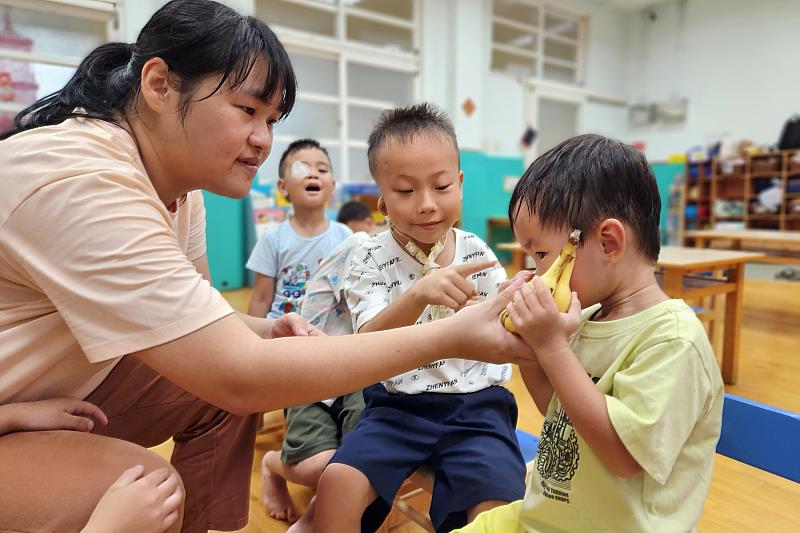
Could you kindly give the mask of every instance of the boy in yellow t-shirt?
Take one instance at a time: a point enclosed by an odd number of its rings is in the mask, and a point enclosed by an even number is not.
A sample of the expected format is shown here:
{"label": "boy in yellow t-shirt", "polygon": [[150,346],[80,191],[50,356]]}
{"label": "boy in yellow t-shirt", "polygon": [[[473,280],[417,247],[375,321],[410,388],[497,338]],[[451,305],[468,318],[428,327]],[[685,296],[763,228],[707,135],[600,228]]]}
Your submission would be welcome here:
{"label": "boy in yellow t-shirt", "polygon": [[659,230],[660,199],[654,177],[643,155],[631,147],[597,135],[585,135],[569,139],[534,161],[516,187],[508,211],[516,237],[527,253],[536,260],[537,271],[544,272],[555,259],[573,227],[583,231],[571,283],[573,294],[569,311],[560,314],[548,290],[538,277],[517,292],[507,311],[521,336],[536,352],[538,361],[520,368],[538,409],[546,416],[525,499],[483,513],[461,532],[554,531],[687,531],[695,529],[709,487],[716,444],[719,437],[724,390],[716,361],[700,321],[682,300],[670,300],[659,287],[652,269],[660,251]]}

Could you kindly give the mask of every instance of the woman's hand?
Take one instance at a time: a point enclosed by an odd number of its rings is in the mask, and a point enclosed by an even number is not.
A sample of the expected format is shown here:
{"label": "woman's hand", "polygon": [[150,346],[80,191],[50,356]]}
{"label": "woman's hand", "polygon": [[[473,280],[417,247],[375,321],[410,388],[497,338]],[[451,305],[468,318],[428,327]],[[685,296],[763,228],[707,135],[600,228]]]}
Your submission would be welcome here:
{"label": "woman's hand", "polygon": [[306,320],[296,313],[288,313],[273,321],[269,338],[273,338],[297,336],[324,336],[325,334],[310,324]]}
{"label": "woman's hand", "polygon": [[510,284],[496,296],[475,305],[467,306],[452,317],[447,319],[450,331],[457,336],[460,357],[493,363],[523,362],[536,359],[532,349],[522,338],[507,331],[502,325],[499,319],[500,312],[512,301],[514,293],[524,284],[525,276],[514,277]]}
{"label": "woman's hand", "polygon": [[515,276],[502,282],[498,288],[498,292],[502,292],[513,283],[516,279],[521,279],[525,282],[529,282],[533,278],[535,274],[532,270],[519,270]]}
{"label": "woman's hand", "polygon": [[14,431],[70,430],[75,431],[88,432],[98,425],[105,426],[108,422],[106,415],[96,406],[87,402],[73,398],[56,398],[42,401],[15,403],[0,406],[0,435]]}
{"label": "woman's hand", "polygon": [[576,293],[573,292],[568,310],[564,313],[559,312],[551,294],[539,277],[533,279],[533,286],[525,283],[513,296],[513,300],[507,307],[509,315],[519,335],[540,355],[556,352],[568,344],[570,338],[577,328],[580,321],[581,305]]}
{"label": "woman's hand", "polygon": [[180,507],[184,498],[183,489],[176,474],[165,468],[159,469],[144,475],[144,466],[138,465],[125,471],[110,487],[99,501],[88,522],[80,533],[136,533],[141,532],[160,533],[169,529],[179,519]]}

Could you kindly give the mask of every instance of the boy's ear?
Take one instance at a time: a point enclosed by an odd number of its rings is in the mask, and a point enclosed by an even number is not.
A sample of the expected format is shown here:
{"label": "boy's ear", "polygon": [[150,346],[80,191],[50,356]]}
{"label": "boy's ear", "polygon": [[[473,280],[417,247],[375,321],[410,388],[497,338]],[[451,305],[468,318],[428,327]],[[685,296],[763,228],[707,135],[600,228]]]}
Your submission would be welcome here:
{"label": "boy's ear", "polygon": [[169,79],[169,68],[164,60],[158,57],[154,57],[147,61],[142,67],[140,87],[140,93],[146,104],[149,108],[155,111],[163,111],[167,109],[171,96],[175,94],[174,89],[170,86]]}
{"label": "boy's ear", "polygon": [[610,218],[602,221],[599,226],[598,231],[599,239],[602,247],[603,255],[609,262],[614,263],[618,262],[625,252],[627,244],[625,227],[618,219]]}
{"label": "boy's ear", "polygon": [[285,197],[288,201],[288,192],[286,188],[286,183],[284,179],[280,177],[277,181],[277,186],[279,193]]}
{"label": "boy's ear", "polygon": [[388,211],[386,207],[385,202],[382,195],[378,197],[377,203],[377,207],[380,213],[385,217],[388,215]]}
{"label": "boy's ear", "polygon": [[460,197],[463,202],[463,187],[464,175],[463,170],[460,170],[459,173],[460,193]]}

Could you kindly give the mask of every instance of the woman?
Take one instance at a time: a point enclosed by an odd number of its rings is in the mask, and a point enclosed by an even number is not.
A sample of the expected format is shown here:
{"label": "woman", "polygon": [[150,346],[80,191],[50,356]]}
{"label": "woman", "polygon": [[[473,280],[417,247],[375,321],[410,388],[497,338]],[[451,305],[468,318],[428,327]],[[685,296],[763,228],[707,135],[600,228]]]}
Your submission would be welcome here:
{"label": "woman", "polygon": [[17,116],[17,127],[0,144],[0,362],[0,405],[74,396],[98,407],[108,418],[108,424],[94,424],[91,433],[71,431],[17,431],[0,436],[0,530],[70,531],[82,528],[104,491],[128,468],[141,463],[147,472],[164,465],[146,448],[174,436],[176,444],[172,462],[185,488],[186,502],[172,530],[238,529],[246,525],[256,412],[333,397],[439,358],[457,355],[499,363],[533,355],[524,344],[501,328],[496,316],[509,300],[508,294],[433,324],[353,337],[325,338],[294,314],[274,322],[237,315],[208,281],[202,189],[233,198],[245,197],[259,167],[271,150],[273,124],[292,111],[296,81],[285,49],[265,24],[209,0],[174,0],[154,14],[133,45],[111,43],[92,51],[63,90],[32,105]]}

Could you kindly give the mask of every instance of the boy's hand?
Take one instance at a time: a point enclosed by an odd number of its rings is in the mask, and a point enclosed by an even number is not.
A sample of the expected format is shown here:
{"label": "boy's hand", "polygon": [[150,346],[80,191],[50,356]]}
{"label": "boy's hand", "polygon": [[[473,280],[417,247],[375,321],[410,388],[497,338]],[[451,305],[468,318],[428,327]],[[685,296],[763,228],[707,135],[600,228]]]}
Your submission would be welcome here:
{"label": "boy's hand", "polygon": [[453,334],[457,336],[461,344],[458,353],[465,358],[500,364],[511,362],[521,363],[527,360],[535,360],[535,355],[531,347],[520,337],[509,332],[503,327],[499,319],[499,315],[502,310],[512,299],[514,294],[523,283],[523,278],[515,278],[509,286],[497,295],[478,304],[466,307],[454,316],[444,320],[449,321]]}
{"label": "boy's hand", "polygon": [[138,465],[125,471],[110,487],[102,497],[95,508],[86,526],[82,529],[81,533],[105,533],[110,532],[123,533],[148,532],[159,533],[167,530],[176,523],[180,515],[180,508],[184,498],[183,488],[176,474],[165,468],[159,469],[144,475],[144,466]]}
{"label": "boy's hand", "polygon": [[478,293],[474,284],[467,277],[497,265],[495,261],[462,264],[434,270],[411,286],[417,300],[427,305],[443,305],[454,310],[459,310],[472,300],[478,297]]}
{"label": "boy's hand", "polygon": [[73,398],[56,398],[41,401],[18,403],[4,406],[9,412],[10,422],[6,425],[7,431],[33,431],[66,430],[88,432],[98,425],[103,426],[108,423],[108,419],[99,407],[87,402]]}
{"label": "boy's hand", "polygon": [[296,313],[288,313],[273,321],[269,337],[264,338],[274,338],[296,336],[323,336],[325,334],[312,325],[305,319]]}
{"label": "boy's hand", "polygon": [[507,307],[509,315],[519,335],[539,354],[554,353],[567,345],[570,337],[577,328],[580,320],[581,305],[576,293],[573,291],[569,309],[564,313],[559,312],[549,290],[538,276],[533,278],[533,287],[529,284],[524,284],[513,296],[513,300]]}

